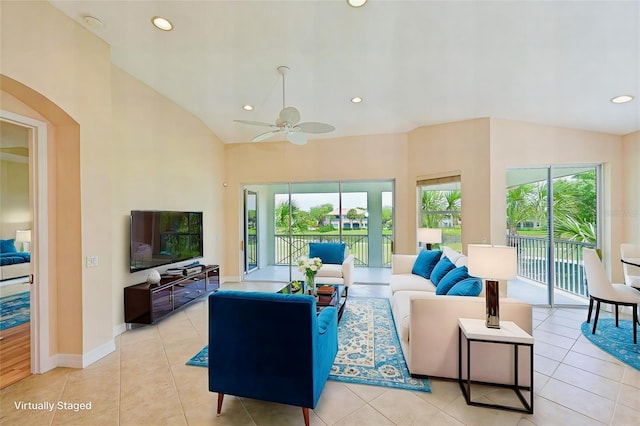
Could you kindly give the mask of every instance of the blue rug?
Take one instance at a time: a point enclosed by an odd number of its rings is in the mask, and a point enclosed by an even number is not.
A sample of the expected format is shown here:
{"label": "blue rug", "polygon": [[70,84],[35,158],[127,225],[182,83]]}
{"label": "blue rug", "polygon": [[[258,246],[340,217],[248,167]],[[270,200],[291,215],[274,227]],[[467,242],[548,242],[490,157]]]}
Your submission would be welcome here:
{"label": "blue rug", "polygon": [[30,321],[30,291],[20,293],[0,298],[0,330],[3,330],[23,324]]}
{"label": "blue rug", "polygon": [[[412,378],[409,374],[396,331],[391,311],[389,300],[384,298],[362,298],[350,297],[347,302],[344,313],[338,327],[339,348],[328,380],[427,392],[431,392],[431,386],[427,379]],[[208,367],[208,347],[206,346],[185,364],[189,365]]]}
{"label": "blue rug", "polygon": [[385,298],[349,298],[338,329],[339,349],[329,379],[336,381],[371,385],[427,392],[431,392],[431,387],[428,379],[420,379],[411,377],[408,370],[399,341],[391,311],[389,300]]}
{"label": "blue rug", "polygon": [[620,320],[618,329],[615,326],[615,318],[600,318],[598,322],[595,334],[592,334],[593,321],[591,324],[584,322],[581,327],[582,332],[586,338],[598,347],[624,363],[640,371],[640,326],[638,326],[638,344],[633,344],[633,325],[631,320]]}

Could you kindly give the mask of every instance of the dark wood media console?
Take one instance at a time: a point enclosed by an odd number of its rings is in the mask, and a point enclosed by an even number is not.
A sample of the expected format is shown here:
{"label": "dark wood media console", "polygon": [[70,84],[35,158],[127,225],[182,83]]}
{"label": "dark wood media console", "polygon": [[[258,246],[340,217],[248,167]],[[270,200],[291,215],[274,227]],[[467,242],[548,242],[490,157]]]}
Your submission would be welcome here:
{"label": "dark wood media console", "polygon": [[126,323],[152,324],[219,288],[219,265],[203,265],[202,270],[186,275],[163,275],[160,282],[156,284],[142,283],[130,286],[124,288],[124,314]]}

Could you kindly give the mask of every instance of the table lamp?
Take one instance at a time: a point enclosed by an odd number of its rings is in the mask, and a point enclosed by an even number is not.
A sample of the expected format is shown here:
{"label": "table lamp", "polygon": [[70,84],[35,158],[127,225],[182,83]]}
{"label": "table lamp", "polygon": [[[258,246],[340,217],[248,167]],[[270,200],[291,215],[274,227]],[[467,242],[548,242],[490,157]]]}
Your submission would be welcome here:
{"label": "table lamp", "polygon": [[473,244],[468,244],[468,271],[470,275],[486,279],[486,287],[485,291],[486,301],[486,328],[500,328],[499,311],[499,289],[498,280],[508,280],[516,277],[517,273],[517,256],[515,247],[487,245]]}
{"label": "table lamp", "polygon": [[426,250],[431,250],[433,244],[438,243],[438,244],[442,242],[442,229],[438,228],[418,228],[418,240],[426,245]]}
{"label": "table lamp", "polygon": [[17,230],[16,233],[16,237],[15,242],[18,243],[18,242],[22,243],[22,251],[25,252],[29,252],[30,248],[31,236],[31,230]]}

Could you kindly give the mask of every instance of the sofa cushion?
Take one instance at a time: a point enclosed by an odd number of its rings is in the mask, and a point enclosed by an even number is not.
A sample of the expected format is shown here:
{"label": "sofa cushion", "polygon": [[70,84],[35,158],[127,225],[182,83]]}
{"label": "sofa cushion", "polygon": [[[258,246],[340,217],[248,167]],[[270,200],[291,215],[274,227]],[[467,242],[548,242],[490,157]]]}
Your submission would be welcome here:
{"label": "sofa cushion", "polygon": [[482,289],[482,281],[480,278],[470,277],[457,282],[448,292],[447,295],[452,296],[456,295],[459,296],[478,296]]}
{"label": "sofa cushion", "polygon": [[468,260],[467,256],[447,246],[442,247],[443,256],[448,258],[456,267],[464,266],[468,266]]}
{"label": "sofa cushion", "polygon": [[319,257],[322,260],[323,264],[342,264],[344,260],[345,256],[346,243],[309,243],[309,258]]}
{"label": "sofa cushion", "polygon": [[392,294],[398,291],[420,291],[435,292],[435,285],[433,285],[431,281],[415,274],[391,274],[389,281],[389,287]]}
{"label": "sofa cushion", "polygon": [[342,264],[335,264],[323,263],[322,267],[318,271],[316,277],[330,277],[341,278],[343,277],[342,272]]}
{"label": "sofa cushion", "polygon": [[438,262],[442,256],[442,251],[438,250],[422,250],[417,257],[412,269],[412,274],[418,275],[428,279],[430,276],[433,269]]}
{"label": "sofa cushion", "polygon": [[440,281],[447,273],[455,268],[455,265],[446,257],[442,257],[438,262],[432,271],[430,278],[432,283],[437,286]]}
{"label": "sofa cushion", "polygon": [[436,295],[443,295],[447,294],[454,285],[463,280],[470,277],[466,266],[462,266],[453,269],[446,273],[438,283],[436,289]]}

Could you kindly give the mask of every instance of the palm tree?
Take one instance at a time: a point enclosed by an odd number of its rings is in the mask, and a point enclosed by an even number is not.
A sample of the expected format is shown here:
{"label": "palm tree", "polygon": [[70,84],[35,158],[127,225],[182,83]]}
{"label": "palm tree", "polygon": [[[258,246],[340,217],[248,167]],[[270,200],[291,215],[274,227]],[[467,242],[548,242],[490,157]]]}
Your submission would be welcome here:
{"label": "palm tree", "polygon": [[420,223],[420,227],[435,228],[440,227],[440,215],[427,213],[444,210],[444,202],[441,191],[423,191],[421,197],[421,209],[422,211]]}
{"label": "palm tree", "polygon": [[291,204],[287,201],[278,204],[275,210],[275,223],[279,233],[287,233],[289,230],[289,221],[291,215],[291,228],[292,232],[299,232],[307,229],[307,226],[300,216],[300,209],[292,202]]}
{"label": "palm tree", "polygon": [[535,199],[536,189],[533,184],[525,184],[514,187],[508,190],[507,195],[507,226],[509,235],[517,235],[517,226],[529,220],[533,220],[537,216]]}

